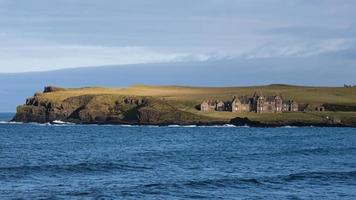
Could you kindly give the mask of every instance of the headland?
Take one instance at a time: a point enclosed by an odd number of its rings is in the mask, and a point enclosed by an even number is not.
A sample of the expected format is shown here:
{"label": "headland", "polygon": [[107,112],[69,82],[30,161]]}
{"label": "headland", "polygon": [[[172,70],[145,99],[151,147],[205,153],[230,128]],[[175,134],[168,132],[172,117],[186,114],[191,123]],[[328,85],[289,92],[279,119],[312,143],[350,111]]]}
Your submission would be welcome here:
{"label": "headland", "polygon": [[151,125],[214,125],[231,124],[241,126],[246,125],[256,127],[306,126],[356,127],[356,87],[314,87],[274,84],[274,85],[243,87],[197,87],[175,86],[155,86],[137,85],[125,88],[105,88],[99,87],[65,88],[50,86],[45,87],[44,92],[38,92],[26,100],[25,104],[17,107],[17,111],[13,121],[24,122],[51,123],[55,121],[60,121],[81,124],[128,124]]}

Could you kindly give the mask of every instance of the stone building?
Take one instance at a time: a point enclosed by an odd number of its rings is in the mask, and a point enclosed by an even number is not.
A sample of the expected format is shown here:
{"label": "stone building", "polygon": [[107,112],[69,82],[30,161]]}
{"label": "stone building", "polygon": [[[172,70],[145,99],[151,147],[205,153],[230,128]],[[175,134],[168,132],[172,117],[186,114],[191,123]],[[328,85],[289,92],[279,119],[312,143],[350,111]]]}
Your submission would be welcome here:
{"label": "stone building", "polygon": [[261,96],[257,96],[253,97],[255,102],[256,102],[256,110],[254,110],[255,112],[260,113],[279,113],[283,111],[283,101],[281,97],[277,95],[275,96],[267,96],[259,95]]}
{"label": "stone building", "polygon": [[299,106],[296,101],[292,100],[283,101],[282,97],[278,95],[270,96],[265,96],[260,93],[260,94],[255,93],[252,97],[244,96],[235,97],[230,101],[205,101],[200,105],[201,111],[220,111],[241,112],[239,113],[245,112],[268,113],[294,112],[299,111]]}
{"label": "stone building", "polygon": [[216,111],[225,111],[226,110],[225,103],[222,101],[217,101],[216,106]]}
{"label": "stone building", "polygon": [[212,111],[216,110],[216,101],[208,100],[209,101],[204,101],[201,105],[200,107],[202,108],[199,110],[204,111]]}
{"label": "stone building", "polygon": [[246,96],[241,96],[239,97],[234,97],[231,104],[231,111],[234,112],[250,112],[251,110],[251,99]]}
{"label": "stone building", "polygon": [[207,100],[209,101],[204,101],[200,106],[200,110],[203,111],[225,111],[227,110],[227,106],[228,106],[226,102],[214,100]]}
{"label": "stone building", "polygon": [[290,100],[284,103],[283,104],[283,111],[286,112],[295,112],[299,111],[299,106],[294,100]]}
{"label": "stone building", "polygon": [[325,111],[325,107],[323,106],[317,106],[316,108],[315,106],[315,111],[320,112],[324,112]]}

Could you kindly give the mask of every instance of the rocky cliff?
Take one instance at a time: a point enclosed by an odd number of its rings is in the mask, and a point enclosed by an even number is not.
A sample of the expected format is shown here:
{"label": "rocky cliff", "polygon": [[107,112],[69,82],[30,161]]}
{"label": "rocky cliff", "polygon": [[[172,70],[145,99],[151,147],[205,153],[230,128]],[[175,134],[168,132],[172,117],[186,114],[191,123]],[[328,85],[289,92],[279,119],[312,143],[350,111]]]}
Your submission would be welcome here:
{"label": "rocky cliff", "polygon": [[176,124],[194,124],[207,123],[206,119],[188,112],[181,111],[162,99],[150,97],[125,96],[121,95],[103,94],[80,95],[67,98],[59,101],[50,100],[47,98],[42,98],[42,94],[47,93],[55,93],[59,91],[65,91],[65,89],[54,87],[45,87],[44,93],[36,93],[34,96],[27,99],[25,104],[17,107],[17,113],[12,121],[25,122],[32,122],[43,123],[52,122],[58,120],[66,122],[89,124]]}

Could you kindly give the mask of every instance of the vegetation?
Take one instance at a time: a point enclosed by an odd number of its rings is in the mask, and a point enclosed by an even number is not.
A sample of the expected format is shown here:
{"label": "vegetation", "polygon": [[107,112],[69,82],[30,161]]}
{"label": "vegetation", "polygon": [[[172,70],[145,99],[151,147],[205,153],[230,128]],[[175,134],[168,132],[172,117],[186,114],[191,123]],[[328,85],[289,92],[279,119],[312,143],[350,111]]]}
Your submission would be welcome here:
{"label": "vegetation", "polygon": [[[192,87],[170,86],[153,86],[137,85],[126,88],[109,88],[93,87],[66,89],[56,88],[52,91],[41,93],[34,95],[39,102],[51,102],[52,105],[60,104],[74,98],[86,96],[90,97],[85,105],[86,107],[86,113],[96,116],[112,110],[115,102],[121,102],[126,98],[147,98],[149,103],[144,108],[148,112],[160,112],[160,122],[167,122],[171,119],[178,119],[179,122],[206,122],[210,121],[221,122],[228,122],[232,119],[238,117],[242,118],[246,117],[252,120],[262,122],[267,124],[272,123],[295,123],[299,122],[310,123],[326,123],[331,121],[339,123],[354,124],[356,121],[356,88],[336,87],[310,87],[275,84],[276,85],[245,87]],[[251,96],[255,92],[261,92],[265,95],[271,95],[278,94],[287,99],[292,99],[296,101],[301,105],[328,105],[327,112],[305,112],[272,114],[242,113],[222,112],[201,112],[197,108],[202,101],[210,99],[219,100],[231,100],[233,96],[247,95]],[[140,108],[128,105],[120,105],[120,109],[127,113],[113,113],[119,115],[119,119],[133,119]]]}

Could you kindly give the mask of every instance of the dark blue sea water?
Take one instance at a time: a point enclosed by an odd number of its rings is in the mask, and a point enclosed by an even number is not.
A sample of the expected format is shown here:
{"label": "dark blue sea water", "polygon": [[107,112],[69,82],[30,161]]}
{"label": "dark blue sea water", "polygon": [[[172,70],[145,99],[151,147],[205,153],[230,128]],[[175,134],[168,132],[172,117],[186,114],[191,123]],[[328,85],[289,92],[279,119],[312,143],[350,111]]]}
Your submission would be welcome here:
{"label": "dark blue sea water", "polygon": [[[346,128],[296,128],[288,127],[284,128],[208,127],[142,127],[100,126],[17,124],[1,123],[0,128],[0,199],[356,199],[356,129]],[[11,116],[2,114],[0,120],[6,120]]]}

